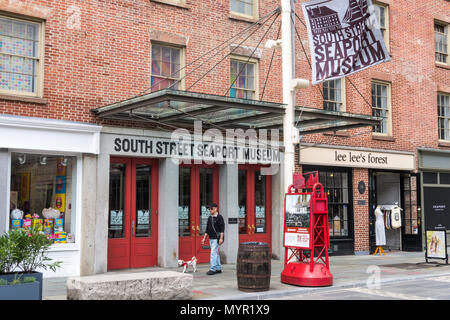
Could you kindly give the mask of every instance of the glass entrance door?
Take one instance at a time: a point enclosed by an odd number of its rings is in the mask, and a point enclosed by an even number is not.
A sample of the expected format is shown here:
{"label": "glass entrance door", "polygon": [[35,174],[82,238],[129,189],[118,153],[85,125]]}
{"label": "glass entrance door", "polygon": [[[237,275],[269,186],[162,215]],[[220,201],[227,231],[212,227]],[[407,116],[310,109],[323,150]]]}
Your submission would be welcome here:
{"label": "glass entrance door", "polygon": [[157,229],[152,227],[157,225],[157,185],[158,179],[157,162],[153,160],[140,159],[112,158],[110,168],[110,191],[108,237],[108,269],[140,268],[156,265],[157,261],[157,247],[156,243],[157,235]]}
{"label": "glass entrance door", "polygon": [[179,217],[179,258],[185,260],[189,260],[195,255],[201,264],[209,261],[209,246],[201,246],[201,240],[205,234],[206,226],[209,215],[208,206],[213,203],[218,203],[218,167],[205,165],[181,165],[179,172],[179,207],[178,211]]}
{"label": "glass entrance door", "polygon": [[271,246],[271,176],[262,174],[260,166],[240,165],[238,175],[239,211],[238,215],[239,219],[239,242],[248,242],[252,241],[265,242]]}
{"label": "glass entrance door", "polygon": [[418,196],[419,184],[419,179],[418,175],[410,174],[401,174],[402,198],[402,206],[403,210],[402,219],[402,251],[422,251],[421,226],[420,196]]}

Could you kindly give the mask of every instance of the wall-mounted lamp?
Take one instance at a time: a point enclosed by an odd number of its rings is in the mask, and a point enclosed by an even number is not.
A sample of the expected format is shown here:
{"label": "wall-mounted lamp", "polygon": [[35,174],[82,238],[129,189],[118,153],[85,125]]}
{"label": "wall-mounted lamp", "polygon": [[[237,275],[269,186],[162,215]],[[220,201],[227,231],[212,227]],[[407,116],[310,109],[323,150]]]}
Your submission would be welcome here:
{"label": "wall-mounted lamp", "polygon": [[60,162],[62,166],[66,167],[68,163],[68,158],[64,157],[61,161],[62,162]]}
{"label": "wall-mounted lamp", "polygon": [[27,155],[23,154],[19,156],[18,159],[19,164],[21,165],[25,164],[26,160],[26,156]]}
{"label": "wall-mounted lamp", "polygon": [[46,165],[47,163],[47,156],[41,156],[39,161],[41,165]]}
{"label": "wall-mounted lamp", "polygon": [[291,91],[298,90],[296,89],[308,88],[310,83],[309,80],[305,79],[301,79],[297,78],[291,81]]}

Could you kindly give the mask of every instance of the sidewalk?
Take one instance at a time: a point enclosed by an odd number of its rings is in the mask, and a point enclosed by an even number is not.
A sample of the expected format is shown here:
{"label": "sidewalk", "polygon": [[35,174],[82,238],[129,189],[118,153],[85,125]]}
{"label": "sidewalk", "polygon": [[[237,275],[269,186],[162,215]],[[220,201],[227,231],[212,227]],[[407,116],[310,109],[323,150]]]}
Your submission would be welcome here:
{"label": "sidewalk", "polygon": [[[425,264],[424,253],[398,252],[386,252],[386,256],[330,256],[330,268],[334,278],[333,288],[345,288],[365,286],[368,279],[374,273],[367,273],[369,266],[379,266],[381,284],[401,281],[418,279],[437,276],[450,275],[450,265],[445,265],[439,260],[429,260],[437,263]],[[205,275],[209,268],[208,264],[199,265],[197,273],[190,273],[194,276],[193,289],[193,300],[237,300],[274,298],[303,293],[307,293],[318,290],[327,290],[331,287],[323,287],[315,288],[294,286],[281,283],[280,276],[284,262],[277,260],[272,260],[271,266],[272,272],[270,291],[250,293],[237,290],[236,264],[229,264],[223,265],[223,273],[210,276]],[[66,278],[45,278],[43,286],[43,293],[44,299],[53,300],[66,300]],[[171,268],[167,269],[156,267],[134,270],[132,272],[165,270],[182,271],[182,268]],[[128,272],[128,270],[115,271],[116,272]]]}

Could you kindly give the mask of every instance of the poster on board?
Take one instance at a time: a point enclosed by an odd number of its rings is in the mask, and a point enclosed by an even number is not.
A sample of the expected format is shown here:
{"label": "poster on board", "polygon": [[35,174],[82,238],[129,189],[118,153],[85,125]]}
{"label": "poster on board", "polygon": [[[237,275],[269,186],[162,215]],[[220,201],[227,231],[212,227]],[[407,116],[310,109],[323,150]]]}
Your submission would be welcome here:
{"label": "poster on board", "polygon": [[436,259],[441,259],[448,260],[447,247],[446,230],[426,230],[426,258],[429,259],[429,258]]}
{"label": "poster on board", "polygon": [[293,247],[306,249],[310,249],[311,245],[310,225],[311,221],[311,194],[287,194],[285,197],[285,217],[284,240],[284,247]]}

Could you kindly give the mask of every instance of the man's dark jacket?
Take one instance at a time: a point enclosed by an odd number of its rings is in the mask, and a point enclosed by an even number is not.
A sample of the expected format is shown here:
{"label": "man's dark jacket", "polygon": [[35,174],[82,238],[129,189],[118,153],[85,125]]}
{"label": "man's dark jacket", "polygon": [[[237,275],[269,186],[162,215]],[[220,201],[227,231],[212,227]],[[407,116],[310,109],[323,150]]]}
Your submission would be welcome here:
{"label": "man's dark jacket", "polygon": [[[222,216],[223,215],[218,214],[216,217],[210,216],[209,215],[207,223],[206,232],[210,239],[220,239],[220,232],[224,232],[225,226],[224,220]],[[213,226],[214,223],[214,228]]]}

